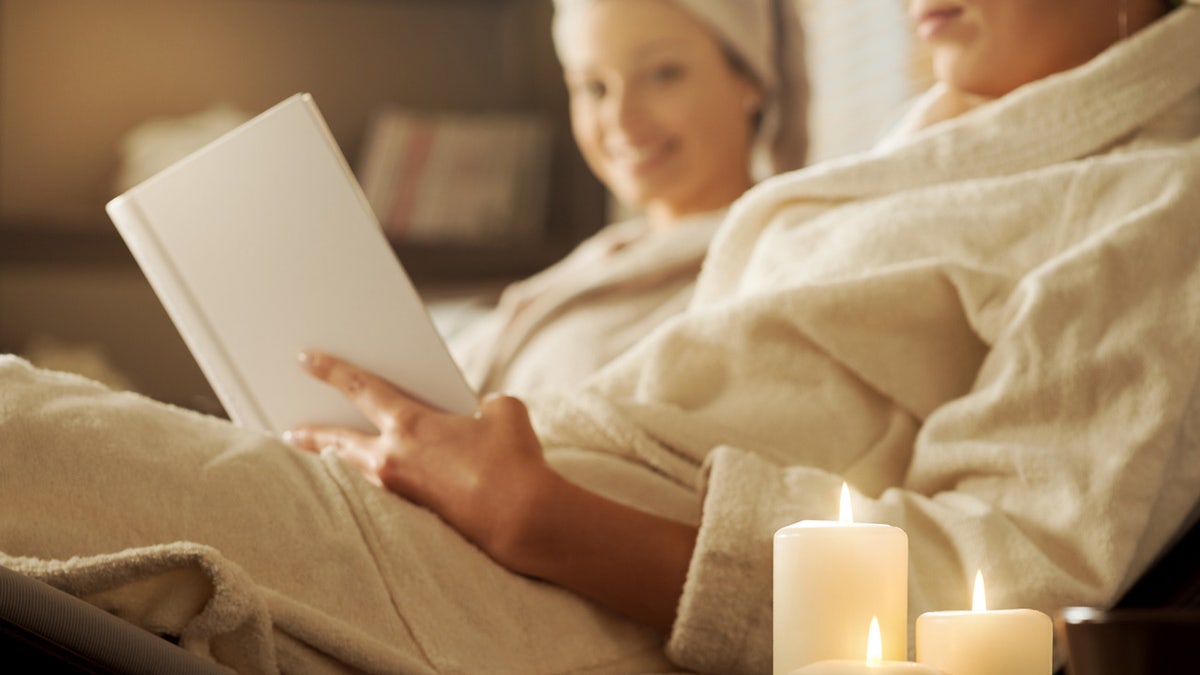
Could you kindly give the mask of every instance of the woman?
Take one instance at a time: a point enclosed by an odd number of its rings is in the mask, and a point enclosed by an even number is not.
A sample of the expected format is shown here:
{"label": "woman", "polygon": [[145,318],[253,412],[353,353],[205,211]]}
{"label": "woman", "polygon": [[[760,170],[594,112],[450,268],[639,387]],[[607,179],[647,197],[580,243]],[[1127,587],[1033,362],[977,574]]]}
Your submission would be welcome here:
{"label": "woman", "polygon": [[801,166],[805,146],[803,46],[791,5],[767,0],[558,0],[553,35],[568,88],[574,137],[590,168],[620,201],[644,215],[604,228],[554,267],[506,289],[496,309],[454,337],[451,346],[468,379],[481,391],[530,392],[543,387],[579,382],[687,304],[707,245],[730,203],[762,176]]}
{"label": "woman", "polygon": [[[0,551],[36,560],[6,560],[193,645],[255,663],[316,648],[363,669],[385,663],[468,672],[656,672],[661,647],[677,667],[711,673],[759,673],[771,669],[771,537],[778,527],[804,518],[831,519],[843,479],[853,485],[855,517],[904,527],[910,546],[910,614],[963,606],[976,568],[988,575],[989,604],[1043,608],[1112,602],[1168,541],[1200,494],[1196,422],[1200,417],[1200,228],[1200,7],[1190,4],[1171,12],[1156,0],[1105,3],[1108,22],[1088,0],[983,0],[911,4],[918,30],[933,48],[941,84],[916,107],[908,131],[874,152],[769,180],[740,199],[715,239],[691,306],[573,391],[520,400],[493,395],[475,418],[447,416],[421,407],[385,383],[329,355],[308,354],[305,367],[355,400],[382,430],[378,437],[315,427],[297,429],[291,440],[321,456],[292,453],[227,426],[0,360],[0,432],[31,451],[3,455]],[[549,466],[557,455],[575,452],[638,468],[643,481],[570,482]],[[102,523],[89,514],[111,502],[122,520]],[[171,460],[145,451],[173,439]],[[176,539],[202,542],[212,548],[160,544]],[[122,416],[146,426],[131,433]]]}

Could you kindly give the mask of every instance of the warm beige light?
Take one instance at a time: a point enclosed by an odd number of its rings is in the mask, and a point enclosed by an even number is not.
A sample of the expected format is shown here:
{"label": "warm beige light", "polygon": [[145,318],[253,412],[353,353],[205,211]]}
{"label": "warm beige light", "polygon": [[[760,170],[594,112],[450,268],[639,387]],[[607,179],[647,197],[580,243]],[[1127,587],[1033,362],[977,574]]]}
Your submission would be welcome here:
{"label": "warm beige light", "polygon": [[866,664],[878,666],[882,661],[882,642],[878,618],[873,616],[870,624],[867,648],[866,659]]}
{"label": "warm beige light", "polygon": [[978,569],[974,584],[972,611],[977,612],[982,612],[987,610],[984,584],[981,570]]}
{"label": "warm beige light", "polygon": [[848,486],[844,481],[842,488],[841,495],[839,521],[843,523],[853,523],[852,508]]}

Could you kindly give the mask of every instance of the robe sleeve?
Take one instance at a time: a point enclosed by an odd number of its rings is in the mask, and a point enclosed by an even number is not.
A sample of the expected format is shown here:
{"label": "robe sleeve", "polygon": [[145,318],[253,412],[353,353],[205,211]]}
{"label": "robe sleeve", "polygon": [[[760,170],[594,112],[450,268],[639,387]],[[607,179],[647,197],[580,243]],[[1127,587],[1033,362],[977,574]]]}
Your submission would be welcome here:
{"label": "robe sleeve", "polygon": [[[911,648],[913,619],[924,611],[969,608],[971,583],[977,569],[987,578],[989,607],[1031,607],[1052,615],[1065,605],[1110,605],[1144,571],[1184,524],[1200,493],[1200,274],[1195,263],[1200,237],[1191,209],[1180,207],[1189,188],[1167,184],[1158,198],[1111,219],[1112,226],[1076,241],[1025,276],[1005,306],[997,334],[969,392],[932,410],[917,436],[904,480],[875,494],[855,493],[855,520],[887,523],[903,528],[909,536],[909,631]],[[805,518],[834,518],[842,477],[796,463],[789,466],[731,447],[720,447],[708,455],[702,471],[703,509],[698,541],[667,652],[675,662],[701,671],[731,673],[769,672],[771,648],[772,537],[777,528]],[[1088,193],[1086,213],[1065,213],[1067,219],[1094,219],[1121,184],[1092,175],[1076,187]]]}

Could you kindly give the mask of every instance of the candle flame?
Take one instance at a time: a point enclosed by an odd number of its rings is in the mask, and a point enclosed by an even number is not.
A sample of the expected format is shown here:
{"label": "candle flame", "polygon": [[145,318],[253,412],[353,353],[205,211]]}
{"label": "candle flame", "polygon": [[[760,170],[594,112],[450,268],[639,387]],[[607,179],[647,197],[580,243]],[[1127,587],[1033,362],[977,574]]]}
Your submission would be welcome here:
{"label": "candle flame", "polygon": [[882,645],[881,634],[877,617],[873,616],[871,622],[869,630],[866,659],[867,665],[878,666],[882,664]]}
{"label": "candle flame", "polygon": [[987,610],[984,584],[981,570],[978,569],[974,584],[974,589],[972,611],[981,612]]}
{"label": "candle flame", "polygon": [[839,521],[843,523],[853,523],[852,507],[850,499],[850,494],[848,489],[848,485],[844,482],[842,487],[840,505]]}

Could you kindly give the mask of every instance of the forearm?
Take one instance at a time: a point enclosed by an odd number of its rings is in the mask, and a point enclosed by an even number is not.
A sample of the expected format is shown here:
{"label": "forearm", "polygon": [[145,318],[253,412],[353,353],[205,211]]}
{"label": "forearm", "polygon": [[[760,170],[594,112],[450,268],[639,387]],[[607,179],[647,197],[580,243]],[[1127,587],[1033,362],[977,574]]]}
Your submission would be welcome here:
{"label": "forearm", "polygon": [[695,528],[618,503],[574,484],[549,470],[524,501],[513,523],[512,533],[496,556],[516,571],[560,585],[613,610],[667,632],[673,622],[696,539]]}
{"label": "forearm", "polygon": [[549,581],[664,631],[672,625],[696,538],[696,529],[606,499],[572,484],[548,466],[523,404],[515,398],[494,395],[481,401],[479,414],[469,417],[442,413],[412,400],[387,381],[326,353],[310,352],[302,362],[311,374],[338,388],[353,401],[381,431],[375,436],[348,429],[303,425],[293,428],[289,441],[310,451],[332,446],[344,460],[358,467],[368,478],[404,498],[427,507],[510,570]]}

